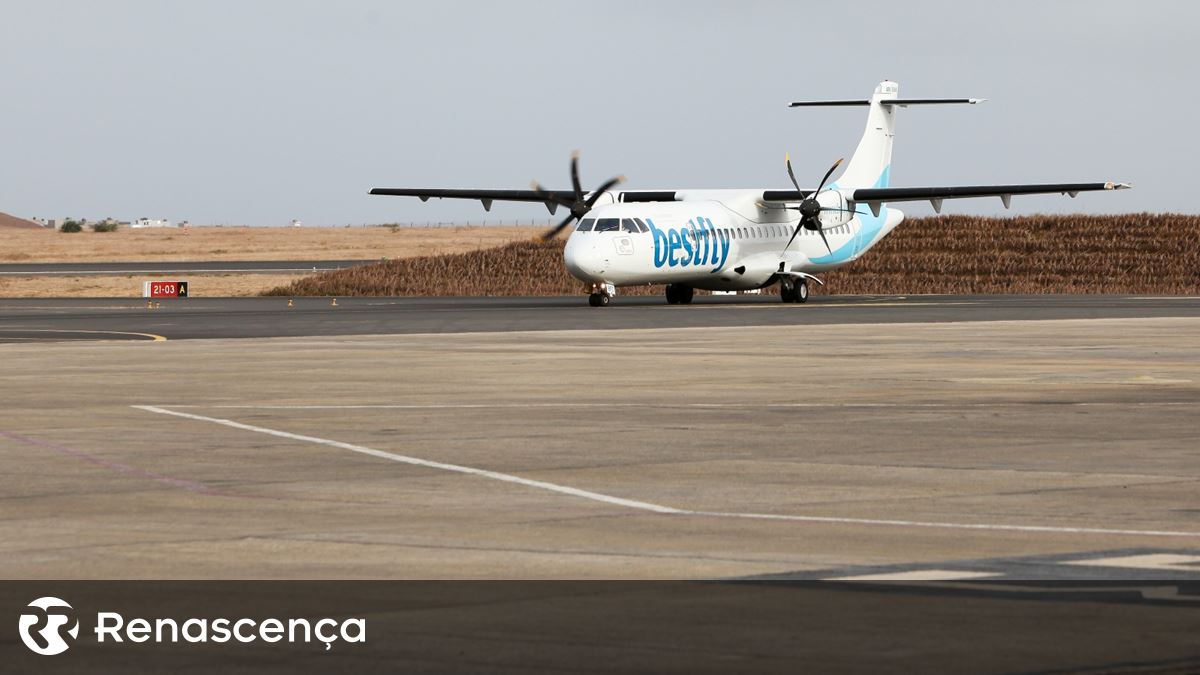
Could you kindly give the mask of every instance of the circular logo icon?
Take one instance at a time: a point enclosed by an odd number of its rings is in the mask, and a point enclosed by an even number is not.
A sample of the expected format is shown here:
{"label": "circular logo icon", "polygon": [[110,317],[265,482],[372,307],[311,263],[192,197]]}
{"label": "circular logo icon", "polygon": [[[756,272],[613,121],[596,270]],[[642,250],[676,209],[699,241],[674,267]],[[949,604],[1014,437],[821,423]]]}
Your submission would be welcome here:
{"label": "circular logo icon", "polygon": [[48,596],[39,598],[29,603],[27,610],[19,618],[19,633],[26,646],[35,653],[42,655],[56,655],[64,652],[71,646],[64,634],[70,637],[72,641],[78,637],[79,625],[71,605],[58,598]]}

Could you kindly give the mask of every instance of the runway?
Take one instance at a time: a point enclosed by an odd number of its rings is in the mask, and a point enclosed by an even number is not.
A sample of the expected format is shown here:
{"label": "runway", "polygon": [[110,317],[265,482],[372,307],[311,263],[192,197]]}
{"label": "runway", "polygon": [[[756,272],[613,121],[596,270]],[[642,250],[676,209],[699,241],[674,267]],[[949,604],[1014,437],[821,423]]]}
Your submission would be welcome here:
{"label": "runway", "polygon": [[884,323],[925,323],[1123,318],[1200,317],[1200,297],[1074,296],[1040,295],[1024,296],[815,296],[805,305],[785,305],[772,296],[701,296],[691,306],[669,306],[659,297],[619,297],[607,308],[590,308],[583,297],[520,298],[337,298],[335,306],[330,298],[295,298],[293,306],[283,297],[168,300],[149,310],[144,299],[0,299],[0,341],[63,339],[171,339],[293,337],[309,336],[669,328],[773,327]]}
{"label": "runway", "polygon": [[190,300],[152,309],[126,301],[0,301],[5,406],[0,409],[0,445],[10,468],[0,479],[6,515],[0,522],[0,573],[12,578],[557,578],[967,580],[1001,594],[1010,579],[1200,579],[1200,308],[1195,298],[1041,297],[816,298],[807,306],[733,297],[668,308],[659,299],[622,298],[606,309],[584,307],[581,299],[338,299],[306,299]]}

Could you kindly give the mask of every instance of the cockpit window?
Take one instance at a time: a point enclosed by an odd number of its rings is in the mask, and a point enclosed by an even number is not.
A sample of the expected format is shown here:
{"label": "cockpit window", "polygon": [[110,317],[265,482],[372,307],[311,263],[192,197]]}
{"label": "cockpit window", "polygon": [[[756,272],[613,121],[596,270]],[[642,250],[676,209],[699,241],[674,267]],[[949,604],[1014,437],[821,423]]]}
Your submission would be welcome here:
{"label": "cockpit window", "polygon": [[649,231],[649,229],[643,221],[639,218],[634,219],[639,230],[644,233]]}
{"label": "cockpit window", "polygon": [[592,231],[595,219],[589,218],[581,220],[579,225],[576,231]]}
{"label": "cockpit window", "polygon": [[621,219],[621,231],[629,233],[639,233],[639,230],[634,220],[629,218]]}
{"label": "cockpit window", "polygon": [[595,227],[595,232],[619,231],[620,227],[620,220],[616,218],[603,218],[598,220]]}

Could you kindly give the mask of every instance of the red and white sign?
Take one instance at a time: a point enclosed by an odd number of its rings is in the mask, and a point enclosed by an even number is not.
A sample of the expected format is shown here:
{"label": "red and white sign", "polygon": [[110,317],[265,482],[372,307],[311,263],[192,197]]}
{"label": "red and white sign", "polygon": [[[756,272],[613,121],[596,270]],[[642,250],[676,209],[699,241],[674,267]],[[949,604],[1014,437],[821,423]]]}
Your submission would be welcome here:
{"label": "red and white sign", "polygon": [[188,297],[188,281],[146,281],[143,285],[143,297],[150,298],[184,298]]}

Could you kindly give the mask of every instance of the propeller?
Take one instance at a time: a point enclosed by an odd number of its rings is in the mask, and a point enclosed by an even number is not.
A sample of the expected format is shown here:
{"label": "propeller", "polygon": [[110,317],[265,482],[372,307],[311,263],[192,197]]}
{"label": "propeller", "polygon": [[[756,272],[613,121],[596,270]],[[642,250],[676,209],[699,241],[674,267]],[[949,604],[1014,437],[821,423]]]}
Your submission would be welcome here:
{"label": "propeller", "polygon": [[[784,249],[785,253],[802,229],[817,231],[830,254],[832,250],[820,224],[819,218],[822,208],[817,199],[831,175],[842,163],[844,159],[838,159],[824,176],[818,188],[803,199],[799,207],[786,207],[799,211],[802,216]],[[798,192],[802,192],[796,179],[790,160],[790,156],[785,155],[785,161],[789,177]],[[840,211],[843,209],[828,209]]]}
{"label": "propeller", "polygon": [[589,212],[603,194],[625,180],[625,176],[617,176],[607,181],[585,198],[585,194],[582,190],[578,167],[579,151],[574,151],[571,156],[570,171],[573,190],[574,194],[572,198],[563,197],[546,191],[534,180],[531,185],[534,192],[544,201],[563,206],[569,209],[570,213],[560,224],[540,236],[543,241],[549,240],[556,236],[574,221],[580,219]]}

